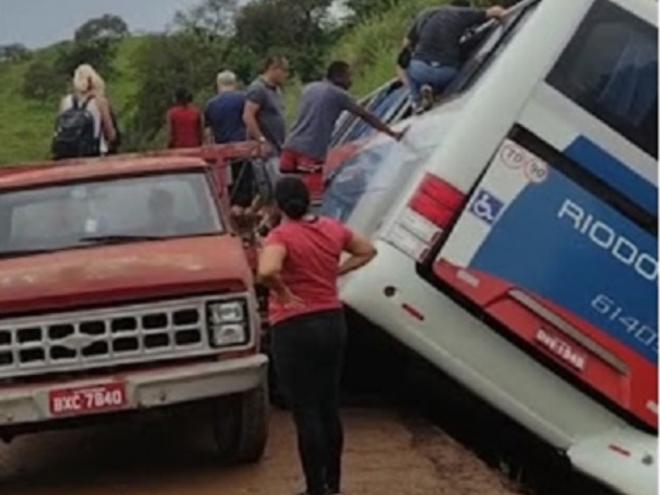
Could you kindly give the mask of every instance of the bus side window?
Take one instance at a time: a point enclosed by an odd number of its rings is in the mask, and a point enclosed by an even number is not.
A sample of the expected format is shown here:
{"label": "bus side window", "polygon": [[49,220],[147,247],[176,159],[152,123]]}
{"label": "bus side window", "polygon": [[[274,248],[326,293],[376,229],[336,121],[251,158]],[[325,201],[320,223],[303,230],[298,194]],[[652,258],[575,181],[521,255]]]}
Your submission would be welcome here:
{"label": "bus side window", "polygon": [[654,157],[658,157],[657,120],[658,101],[657,96],[658,81],[657,46],[657,29],[608,0],[597,0],[549,76],[548,83],[583,108]]}

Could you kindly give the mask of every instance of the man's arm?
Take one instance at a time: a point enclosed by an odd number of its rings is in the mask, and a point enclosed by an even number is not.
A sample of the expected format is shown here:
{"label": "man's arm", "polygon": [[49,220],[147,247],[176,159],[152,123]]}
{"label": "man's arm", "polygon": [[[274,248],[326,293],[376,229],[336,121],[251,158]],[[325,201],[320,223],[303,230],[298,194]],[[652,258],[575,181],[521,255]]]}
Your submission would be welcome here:
{"label": "man's arm", "polygon": [[465,30],[474,26],[482,24],[491,19],[501,20],[506,14],[506,9],[500,6],[494,6],[487,9],[473,8],[468,8],[462,9],[461,13]]}
{"label": "man's arm", "polygon": [[168,140],[168,148],[173,148],[173,128],[172,121],[171,110],[167,112],[166,119],[167,132]]}
{"label": "man's arm", "polygon": [[259,124],[257,116],[262,105],[247,99],[244,110],[243,119],[247,133],[247,137],[255,140],[259,142],[258,154],[263,155],[267,155],[272,153],[274,149],[272,144],[269,143]]}
{"label": "man's arm", "polygon": [[204,142],[207,144],[211,145],[216,144],[215,141],[215,137],[213,132],[211,128],[207,125],[205,128],[204,133]]}
{"label": "man's arm", "polygon": [[260,127],[257,116],[260,109],[260,105],[254,101],[248,100],[245,105],[243,116],[244,124],[245,124],[248,136],[254,140],[263,141],[265,137]]}
{"label": "man's arm", "polygon": [[199,141],[202,146],[205,144],[205,139],[206,135],[205,130],[205,121],[204,116],[202,112],[200,112],[199,117],[198,123]]}
{"label": "man's arm", "polygon": [[496,19],[501,20],[506,14],[506,9],[501,6],[497,5],[497,6],[490,7],[490,8],[486,10],[486,16],[490,19]]}
{"label": "man's arm", "polygon": [[112,143],[116,140],[117,136],[116,130],[111,116],[109,103],[107,99],[103,97],[97,97],[97,103],[101,117],[102,131],[105,138],[108,143]]}
{"label": "man's arm", "polygon": [[215,144],[215,137],[212,126],[212,121],[210,117],[210,113],[208,103],[205,109],[203,116],[204,128],[203,132],[204,134],[203,138],[204,140],[203,142],[210,145]]}
{"label": "man's arm", "polygon": [[372,127],[379,131],[384,133],[396,140],[401,140],[406,132],[399,132],[394,130],[375,115],[362,106],[357,104],[351,108],[351,112],[358,116],[366,122]]}

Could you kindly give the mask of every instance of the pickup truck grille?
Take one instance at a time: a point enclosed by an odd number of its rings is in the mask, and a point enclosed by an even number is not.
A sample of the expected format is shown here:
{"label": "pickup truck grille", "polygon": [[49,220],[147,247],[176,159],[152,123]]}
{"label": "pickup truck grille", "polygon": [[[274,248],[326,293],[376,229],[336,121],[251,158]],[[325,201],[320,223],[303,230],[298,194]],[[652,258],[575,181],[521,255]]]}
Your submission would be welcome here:
{"label": "pickup truck grille", "polygon": [[197,298],[99,310],[32,317],[5,321],[0,319],[0,378],[34,375],[55,372],[80,370],[210,354],[214,351],[209,344],[206,321],[206,299]]}

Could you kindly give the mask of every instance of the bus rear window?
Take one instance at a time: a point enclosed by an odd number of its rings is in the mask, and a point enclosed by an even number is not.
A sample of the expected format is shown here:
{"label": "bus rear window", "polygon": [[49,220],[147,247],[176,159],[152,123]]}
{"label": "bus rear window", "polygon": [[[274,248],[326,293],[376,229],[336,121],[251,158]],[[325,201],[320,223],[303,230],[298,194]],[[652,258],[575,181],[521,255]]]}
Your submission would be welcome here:
{"label": "bus rear window", "polygon": [[594,5],[549,76],[549,84],[619,133],[654,157],[658,156],[657,122],[658,100],[657,29],[608,0],[598,0]]}

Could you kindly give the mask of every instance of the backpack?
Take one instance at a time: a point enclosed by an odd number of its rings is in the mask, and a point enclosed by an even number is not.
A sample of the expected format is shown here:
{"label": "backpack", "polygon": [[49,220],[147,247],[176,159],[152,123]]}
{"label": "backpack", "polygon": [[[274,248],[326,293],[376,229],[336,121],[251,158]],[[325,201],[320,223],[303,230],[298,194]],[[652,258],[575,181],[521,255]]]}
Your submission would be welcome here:
{"label": "backpack", "polygon": [[87,108],[90,102],[94,97],[89,98],[81,105],[76,97],[72,96],[72,106],[57,116],[54,136],[52,141],[51,150],[55,160],[70,158],[100,156],[100,140],[95,134],[95,118]]}

